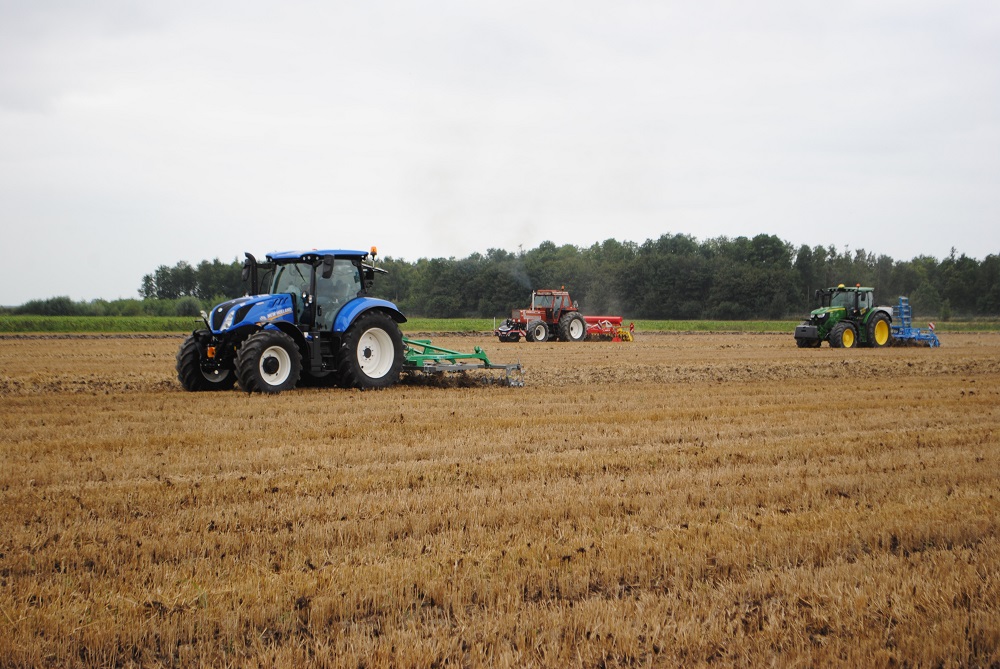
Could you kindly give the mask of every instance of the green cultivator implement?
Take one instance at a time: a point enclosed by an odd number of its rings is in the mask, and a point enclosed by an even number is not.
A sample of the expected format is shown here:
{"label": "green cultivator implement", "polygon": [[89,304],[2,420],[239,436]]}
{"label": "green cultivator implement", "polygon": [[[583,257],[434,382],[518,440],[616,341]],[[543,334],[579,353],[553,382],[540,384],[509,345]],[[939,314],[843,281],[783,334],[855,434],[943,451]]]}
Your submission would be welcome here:
{"label": "green cultivator implement", "polygon": [[404,337],[405,355],[403,372],[421,372],[434,375],[449,372],[465,372],[473,370],[503,370],[505,374],[503,383],[510,386],[520,387],[524,385],[521,362],[508,364],[493,364],[481,347],[476,346],[473,353],[464,353],[433,345],[430,340],[409,339]]}

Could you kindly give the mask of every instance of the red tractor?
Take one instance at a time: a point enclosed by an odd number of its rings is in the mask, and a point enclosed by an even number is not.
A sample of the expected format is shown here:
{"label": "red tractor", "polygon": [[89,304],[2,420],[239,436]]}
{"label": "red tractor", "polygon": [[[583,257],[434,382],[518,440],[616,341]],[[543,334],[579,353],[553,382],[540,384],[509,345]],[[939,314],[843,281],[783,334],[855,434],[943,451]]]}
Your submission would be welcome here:
{"label": "red tractor", "polygon": [[529,342],[543,342],[548,340],[581,341],[589,335],[617,340],[631,340],[631,330],[622,329],[622,316],[583,316],[567,291],[546,289],[532,291],[531,306],[526,309],[514,309],[511,315],[495,332],[501,342],[518,342],[522,336]]}

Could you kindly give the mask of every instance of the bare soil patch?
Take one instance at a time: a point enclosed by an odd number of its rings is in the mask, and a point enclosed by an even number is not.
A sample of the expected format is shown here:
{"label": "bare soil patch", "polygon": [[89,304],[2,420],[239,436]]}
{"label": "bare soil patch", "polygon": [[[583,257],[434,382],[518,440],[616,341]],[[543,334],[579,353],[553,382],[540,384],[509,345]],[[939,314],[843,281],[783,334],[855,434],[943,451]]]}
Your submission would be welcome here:
{"label": "bare soil patch", "polygon": [[463,351],[480,344],[495,362],[523,362],[525,388],[402,385],[378,393],[308,387],[276,396],[181,391],[172,364],[180,338],[15,338],[0,342],[0,666],[238,665],[243,666],[668,666],[699,665],[996,666],[1000,661],[1000,497],[1000,335],[948,334],[941,349],[799,350],[789,335],[640,335],[635,343],[501,344],[486,336],[435,336],[435,343]]}

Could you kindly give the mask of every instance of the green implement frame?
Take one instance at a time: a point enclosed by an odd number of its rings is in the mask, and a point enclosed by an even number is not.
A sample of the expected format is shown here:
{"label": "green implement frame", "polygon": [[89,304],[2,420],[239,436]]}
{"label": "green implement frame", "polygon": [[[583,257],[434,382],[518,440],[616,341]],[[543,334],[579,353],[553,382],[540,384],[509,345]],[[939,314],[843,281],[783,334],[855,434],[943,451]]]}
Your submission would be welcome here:
{"label": "green implement frame", "polygon": [[422,372],[434,374],[446,372],[460,372],[478,369],[493,370],[504,370],[506,385],[520,387],[524,386],[523,371],[520,362],[509,364],[493,364],[481,347],[476,346],[473,353],[464,353],[433,345],[430,340],[411,339],[404,337],[405,355],[403,370],[409,372]]}

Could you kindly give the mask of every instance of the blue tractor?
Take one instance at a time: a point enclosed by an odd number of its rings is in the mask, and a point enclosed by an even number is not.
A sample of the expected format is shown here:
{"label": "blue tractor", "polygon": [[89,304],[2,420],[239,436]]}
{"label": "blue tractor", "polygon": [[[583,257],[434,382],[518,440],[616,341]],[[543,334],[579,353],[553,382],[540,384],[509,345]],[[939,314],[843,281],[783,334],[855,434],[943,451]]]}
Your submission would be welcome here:
{"label": "blue tractor", "polygon": [[370,296],[376,273],[385,271],[374,266],[375,247],[369,252],[350,250],[320,250],[277,252],[266,255],[266,262],[259,262],[247,252],[242,275],[250,287],[247,295],[215,305],[210,314],[202,314],[206,328],[194,330],[184,341],[176,356],[176,371],[181,384],[188,391],[229,390],[238,382],[245,392],[279,393],[303,381],[334,384],[348,388],[383,388],[395,384],[401,375],[406,349],[399,327],[406,319],[393,303]]}

